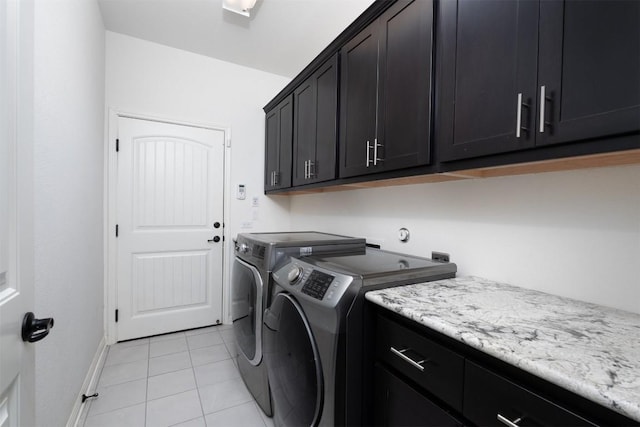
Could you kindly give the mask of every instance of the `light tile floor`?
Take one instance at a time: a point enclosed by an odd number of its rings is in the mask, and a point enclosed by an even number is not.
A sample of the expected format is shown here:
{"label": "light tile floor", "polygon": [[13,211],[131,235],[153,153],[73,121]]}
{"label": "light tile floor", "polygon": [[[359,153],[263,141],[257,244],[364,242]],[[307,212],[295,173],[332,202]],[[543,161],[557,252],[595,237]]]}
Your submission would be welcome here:
{"label": "light tile floor", "polygon": [[98,398],[90,400],[84,417],[79,425],[86,427],[159,427],[168,426],[201,427],[273,427],[273,421],[263,413],[244,384],[235,364],[235,343],[231,326],[212,327],[119,343],[109,347],[97,386]]}

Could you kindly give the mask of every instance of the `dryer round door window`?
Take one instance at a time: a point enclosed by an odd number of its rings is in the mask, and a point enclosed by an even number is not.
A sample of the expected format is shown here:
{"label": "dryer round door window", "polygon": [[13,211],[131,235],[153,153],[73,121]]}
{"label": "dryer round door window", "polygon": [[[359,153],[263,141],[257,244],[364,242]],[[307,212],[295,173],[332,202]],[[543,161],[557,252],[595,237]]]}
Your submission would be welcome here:
{"label": "dryer round door window", "polygon": [[318,350],[308,322],[299,304],[289,294],[279,293],[265,315],[265,360],[268,370],[274,408],[274,416],[280,420],[276,424],[287,426],[317,426],[323,405],[323,379]]}

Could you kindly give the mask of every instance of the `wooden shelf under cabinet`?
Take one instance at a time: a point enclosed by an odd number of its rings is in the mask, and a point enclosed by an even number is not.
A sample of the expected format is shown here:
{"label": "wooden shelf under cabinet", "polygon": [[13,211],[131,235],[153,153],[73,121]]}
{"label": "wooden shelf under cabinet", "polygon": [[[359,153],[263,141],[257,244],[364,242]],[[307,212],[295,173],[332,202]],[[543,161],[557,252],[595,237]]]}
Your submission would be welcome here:
{"label": "wooden shelf under cabinet", "polygon": [[408,176],[370,181],[340,184],[316,188],[308,188],[292,189],[286,192],[272,193],[272,195],[299,195],[351,190],[358,189],[387,187],[417,184],[445,182],[459,180],[521,175],[595,168],[640,164],[640,149],[629,150],[613,152],[540,161],[472,169],[461,170],[450,172]]}

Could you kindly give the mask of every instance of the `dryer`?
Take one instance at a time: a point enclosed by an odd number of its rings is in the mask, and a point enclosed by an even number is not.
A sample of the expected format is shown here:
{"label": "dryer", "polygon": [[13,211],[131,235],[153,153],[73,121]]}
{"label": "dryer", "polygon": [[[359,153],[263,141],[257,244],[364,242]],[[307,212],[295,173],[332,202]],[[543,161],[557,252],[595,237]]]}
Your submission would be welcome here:
{"label": "dryer", "polygon": [[422,258],[367,248],[365,252],[356,255],[298,258],[293,257],[275,269],[272,275],[275,283],[273,300],[264,315],[264,357],[270,381],[275,425],[281,427],[363,425],[363,397],[364,295],[366,291],[405,284],[425,282],[455,277],[456,265],[452,263],[441,263]]}
{"label": "dryer", "polygon": [[231,285],[231,313],[237,351],[237,365],[244,382],[265,414],[271,416],[272,412],[268,378],[263,359],[262,343],[263,311],[269,306],[271,291],[271,272],[278,263],[290,256],[302,257],[320,254],[344,254],[364,251],[365,239],[315,232],[303,231],[302,232],[254,233],[238,234],[235,244],[235,257],[232,270]]}

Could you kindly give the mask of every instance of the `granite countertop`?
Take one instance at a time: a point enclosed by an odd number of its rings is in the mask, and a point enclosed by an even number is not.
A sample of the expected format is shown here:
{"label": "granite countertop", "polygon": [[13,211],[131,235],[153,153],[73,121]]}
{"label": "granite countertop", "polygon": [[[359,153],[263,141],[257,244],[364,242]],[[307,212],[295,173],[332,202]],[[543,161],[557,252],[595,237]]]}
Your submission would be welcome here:
{"label": "granite countertop", "polygon": [[365,296],[368,300],[466,344],[633,419],[640,422],[640,315],[623,311],[474,277],[462,277],[368,292]]}

